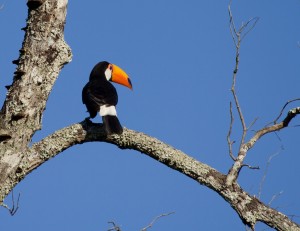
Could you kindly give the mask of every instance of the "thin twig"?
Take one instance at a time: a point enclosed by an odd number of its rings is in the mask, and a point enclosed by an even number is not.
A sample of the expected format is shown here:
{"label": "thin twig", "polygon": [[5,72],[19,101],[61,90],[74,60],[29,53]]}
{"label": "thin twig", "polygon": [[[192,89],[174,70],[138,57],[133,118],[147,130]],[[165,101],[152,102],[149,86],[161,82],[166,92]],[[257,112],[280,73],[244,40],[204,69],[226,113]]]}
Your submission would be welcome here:
{"label": "thin twig", "polygon": [[[228,7],[230,30],[235,46],[236,50],[235,65],[232,76],[232,81],[231,90],[237,112],[238,112],[239,117],[242,127],[242,135],[240,141],[238,156],[235,160],[234,164],[230,170],[227,176],[226,184],[232,184],[233,181],[235,181],[241,168],[244,166],[243,161],[247,153],[244,148],[245,146],[245,140],[248,129],[246,125],[245,119],[242,112],[241,106],[239,102],[235,87],[236,83],[237,75],[239,67],[239,61],[241,42],[245,37],[255,26],[258,20],[257,17],[249,20],[244,24],[237,30],[234,22],[233,15],[231,9],[231,5],[232,1],[230,0]],[[249,126],[251,127],[256,120]],[[247,26],[251,25],[250,28]]]}
{"label": "thin twig", "polygon": [[231,169],[230,169],[226,179],[226,185],[230,185],[237,179],[241,166],[242,168],[244,158],[245,158],[247,153],[255,144],[261,137],[269,133],[273,132],[278,131],[288,126],[288,125],[293,118],[299,114],[300,114],[300,107],[298,107],[291,109],[287,114],[287,115],[282,122],[268,127],[265,127],[256,132],[254,136],[246,143],[244,144],[242,148],[242,152],[240,152],[238,156],[237,161],[235,161]]}
{"label": "thin twig", "polygon": [[261,168],[258,166],[252,166],[248,164],[242,164],[242,167],[248,167],[250,169],[254,170],[258,170]]}
{"label": "thin twig", "polygon": [[[231,89],[237,110],[239,115],[243,130],[242,136],[240,144],[240,149],[241,149],[245,139],[247,131],[247,129],[246,125],[242,111],[236,92],[235,87],[237,74],[239,67],[239,60],[240,48],[242,40],[243,40],[250,31],[252,31],[259,19],[258,17],[253,18],[249,20],[244,24],[237,30],[234,21],[233,15],[231,10],[231,6],[232,0],[230,0],[228,7],[229,16],[230,28],[231,35],[233,39],[236,49],[235,67],[233,72],[232,85]],[[246,29],[249,28],[248,30]]]}
{"label": "thin twig", "polygon": [[[300,98],[295,98],[297,99],[288,100],[282,108],[279,114],[276,118],[272,123],[275,124],[276,124],[278,120],[282,115],[284,110],[287,106],[289,104],[296,101],[300,100]],[[270,125],[271,123],[267,124]]]}
{"label": "thin twig", "polygon": [[299,127],[300,125],[298,124],[299,125],[290,126],[293,127],[296,128],[294,127]]}
{"label": "thin twig", "polygon": [[142,231],[146,231],[147,229],[152,227],[156,221],[162,217],[171,215],[172,214],[176,212],[169,212],[171,213],[162,214],[154,218],[150,224],[142,229],[140,230]]}
{"label": "thin twig", "polygon": [[258,119],[259,118],[255,118],[248,127],[247,130],[250,130],[253,125],[255,124]]}
{"label": "thin twig", "polygon": [[230,137],[231,137],[232,130],[234,119],[232,109],[232,102],[230,102],[230,125],[229,130],[227,136],[227,141],[229,149],[229,154],[233,161],[234,160],[235,162],[236,158],[233,155],[232,146],[234,143],[234,141],[231,141]]}
{"label": "thin twig", "polygon": [[283,194],[283,191],[280,191],[280,192],[272,196],[271,200],[269,201],[268,205],[271,206],[272,202],[276,199]]}
{"label": "thin twig", "polygon": [[280,148],[282,149],[278,151],[274,154],[270,156],[267,162],[265,170],[259,186],[258,199],[260,199],[262,191],[263,186],[268,172],[269,167],[273,158],[280,154],[281,150],[283,150],[283,148]]}
{"label": "thin twig", "polygon": [[241,35],[243,31],[244,27],[239,28],[239,30],[236,30],[236,28],[231,10],[231,0],[228,7],[228,8],[230,20],[230,29],[233,40],[235,44],[236,50],[235,65],[232,78],[232,83],[231,90],[234,100],[235,104],[242,126],[243,129],[242,136],[240,143],[240,148],[242,147],[246,134],[247,129],[246,125],[242,111],[236,92],[235,88],[237,75],[239,67],[239,57],[241,42]]}
{"label": "thin twig", "polygon": [[286,216],[291,217],[289,218],[293,221],[295,217],[298,218],[300,218],[300,216],[298,215],[288,215]]}
{"label": "thin twig", "polygon": [[256,132],[254,136],[245,144],[245,149],[248,149],[245,151],[247,151],[252,148],[257,141],[263,136],[268,133],[278,131],[282,129],[283,128],[287,127],[289,123],[296,115],[300,114],[300,107],[298,107],[291,109],[287,114],[287,115],[283,120],[281,123],[275,124],[271,126],[267,127],[265,127]]}
{"label": "thin twig", "polygon": [[[249,32],[253,30],[259,20],[259,17],[255,17],[247,21],[247,23],[243,25],[240,29],[241,34],[243,33],[243,35],[241,35],[241,42],[246,36]],[[250,27],[247,31],[244,32],[244,28],[245,30],[251,22],[252,23]]]}
{"label": "thin twig", "polygon": [[110,221],[108,223],[113,225],[113,227],[107,230],[110,231],[114,231],[112,230],[117,231],[121,231],[120,227],[116,224],[114,223],[116,222]]}
{"label": "thin twig", "polygon": [[11,193],[12,195],[12,208],[11,208],[7,205],[6,204],[2,204],[2,206],[8,210],[11,216],[15,215],[16,211],[17,212],[19,208],[19,202],[20,196],[21,194],[19,193],[16,205],[15,206],[14,194],[13,189]]}
{"label": "thin twig", "polygon": [[237,48],[237,44],[236,37],[237,31],[235,26],[234,19],[232,15],[231,6],[232,0],[230,0],[228,7],[229,19],[230,32],[235,45]]}

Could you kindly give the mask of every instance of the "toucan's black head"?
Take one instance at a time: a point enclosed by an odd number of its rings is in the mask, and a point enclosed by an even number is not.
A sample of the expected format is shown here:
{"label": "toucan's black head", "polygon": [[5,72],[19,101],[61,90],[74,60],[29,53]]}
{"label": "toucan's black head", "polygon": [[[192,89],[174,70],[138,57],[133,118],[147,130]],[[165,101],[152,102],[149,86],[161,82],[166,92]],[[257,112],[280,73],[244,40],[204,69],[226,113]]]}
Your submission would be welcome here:
{"label": "toucan's black head", "polygon": [[102,61],[95,65],[92,71],[91,72],[89,80],[92,81],[103,80],[115,82],[125,86],[131,89],[132,89],[132,85],[130,80],[127,74],[119,67],[106,61]]}
{"label": "toucan's black head", "polygon": [[101,78],[105,78],[105,72],[109,64],[107,61],[103,61],[98,63],[97,63],[92,70],[90,74],[90,79],[89,79],[90,81],[95,80]]}

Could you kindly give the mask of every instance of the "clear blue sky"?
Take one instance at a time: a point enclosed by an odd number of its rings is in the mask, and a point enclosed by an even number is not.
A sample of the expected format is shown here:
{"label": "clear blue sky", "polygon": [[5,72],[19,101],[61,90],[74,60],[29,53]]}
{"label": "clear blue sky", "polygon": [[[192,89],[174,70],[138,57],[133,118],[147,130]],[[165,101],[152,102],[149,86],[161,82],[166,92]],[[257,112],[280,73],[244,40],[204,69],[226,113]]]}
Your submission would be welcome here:
{"label": "clear blue sky", "polygon": [[[229,109],[231,77],[235,59],[233,43],[229,31],[227,1],[164,1],[117,0],[113,1],[69,1],[65,38],[73,52],[73,61],[63,69],[50,96],[43,119],[43,129],[34,136],[35,142],[58,129],[83,120],[87,115],[85,107],[81,102],[81,91],[88,78],[91,69],[98,61],[107,60],[120,66],[131,76],[134,92],[117,85],[119,94],[118,115],[124,126],[156,137],[226,174],[231,165],[226,140],[230,119]],[[119,149],[112,145],[104,143],[91,143],[71,147],[33,172],[14,189],[15,194],[21,193],[20,209],[12,218],[5,209],[0,209],[0,230],[70,230],[74,231],[81,230],[95,231],[106,230],[110,227],[107,222],[112,220],[121,225],[122,231],[140,230],[159,214],[174,211],[176,213],[158,221],[151,230],[244,230],[244,226],[232,208],[214,192],[136,151]],[[260,17],[258,24],[242,43],[237,91],[248,126],[257,116],[258,120],[249,135],[274,119],[287,100],[300,97],[299,85],[300,27],[299,1],[243,1],[233,1],[232,9],[238,25],[252,17]],[[290,127],[280,132],[266,136],[249,153],[245,162],[253,166],[259,166],[261,170],[243,169],[238,182],[250,193],[257,195],[269,156],[279,153],[271,162],[261,193],[262,200],[267,204],[275,194],[282,193],[271,204],[287,215],[296,215],[295,220],[300,222],[300,189],[298,181],[300,157],[298,148],[300,128],[293,126],[300,124],[298,117]],[[24,33],[19,29],[25,26],[27,9],[25,1],[6,0],[0,14],[1,41],[0,46],[0,99],[2,103],[6,92],[4,86],[11,83],[15,67],[10,61],[17,59]],[[233,139],[238,140],[241,132],[236,113]],[[11,206],[10,195],[5,202]],[[289,106],[299,106],[299,102]],[[102,121],[98,117],[95,122]],[[261,225],[258,230],[265,228]]]}

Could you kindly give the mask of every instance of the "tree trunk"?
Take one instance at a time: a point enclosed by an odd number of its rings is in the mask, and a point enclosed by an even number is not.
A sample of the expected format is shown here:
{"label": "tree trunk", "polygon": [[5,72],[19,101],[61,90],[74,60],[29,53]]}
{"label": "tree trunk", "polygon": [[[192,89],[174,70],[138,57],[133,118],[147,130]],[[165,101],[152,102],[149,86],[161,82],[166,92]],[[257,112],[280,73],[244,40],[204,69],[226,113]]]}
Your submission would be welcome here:
{"label": "tree trunk", "polygon": [[41,129],[41,119],[49,94],[56,79],[62,67],[71,60],[71,53],[70,49],[64,40],[64,29],[67,5],[67,0],[59,0],[57,1],[28,1],[29,12],[24,41],[20,53],[19,59],[14,61],[18,66],[14,76],[12,85],[7,87],[8,91],[6,99],[0,113],[0,186],[0,200],[2,203],[4,198],[12,189],[26,174],[24,170],[29,163],[21,161],[26,158],[25,154],[32,137],[36,131]]}
{"label": "tree trunk", "polygon": [[[87,120],[71,125],[56,132],[29,147],[32,137],[37,130],[41,129],[41,120],[49,94],[62,67],[71,60],[71,52],[69,46],[65,43],[63,34],[67,7],[67,0],[32,0],[27,3],[29,9],[27,25],[24,29],[26,32],[19,59],[14,61],[18,66],[11,86],[7,87],[8,91],[6,99],[0,113],[0,202],[2,206],[5,198],[13,188],[17,184],[33,170],[64,150],[74,145],[89,142],[106,142],[116,145],[122,149],[133,149],[149,156],[171,168],[176,170],[218,193],[221,197],[225,199],[238,214],[242,221],[253,229],[256,223],[260,221],[278,230],[300,230],[298,225],[279,212],[267,206],[243,190],[235,180],[228,180],[227,176],[208,166],[190,157],[184,153],[150,136],[124,128],[124,134],[107,136],[101,124],[94,124]],[[281,123],[277,130],[288,125]]]}

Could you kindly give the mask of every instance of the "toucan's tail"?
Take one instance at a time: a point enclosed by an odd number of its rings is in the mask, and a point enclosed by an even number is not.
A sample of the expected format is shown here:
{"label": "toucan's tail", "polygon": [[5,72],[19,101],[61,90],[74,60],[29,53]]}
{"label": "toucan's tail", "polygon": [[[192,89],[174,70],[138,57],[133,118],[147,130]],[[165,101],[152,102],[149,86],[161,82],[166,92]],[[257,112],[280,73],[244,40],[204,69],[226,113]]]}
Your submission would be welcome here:
{"label": "toucan's tail", "polygon": [[108,135],[113,134],[122,134],[123,130],[123,129],[117,117],[118,116],[107,115],[106,116],[102,116],[103,123],[106,131]]}

